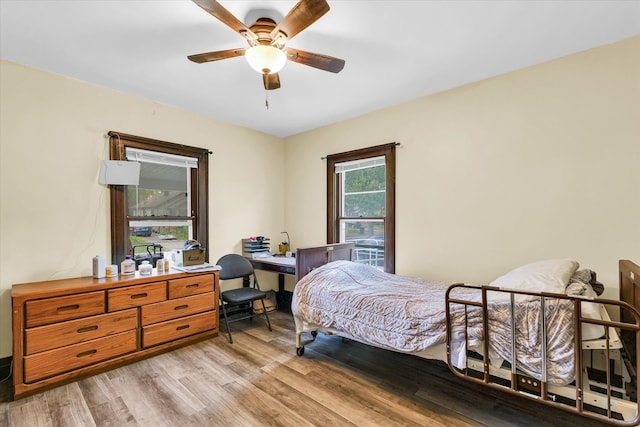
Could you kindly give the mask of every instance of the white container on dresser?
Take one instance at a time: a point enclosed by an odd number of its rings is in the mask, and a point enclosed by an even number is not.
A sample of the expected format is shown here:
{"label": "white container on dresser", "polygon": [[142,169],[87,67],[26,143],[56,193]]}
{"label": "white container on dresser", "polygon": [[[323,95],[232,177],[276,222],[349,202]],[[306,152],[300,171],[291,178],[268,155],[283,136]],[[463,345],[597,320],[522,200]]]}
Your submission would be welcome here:
{"label": "white container on dresser", "polygon": [[154,270],[152,276],[127,276],[100,278],[85,277],[20,284],[12,286],[13,353],[14,369],[13,375],[14,398],[19,398],[50,388],[73,381],[213,336],[218,335],[218,271],[191,274],[180,272],[158,273]]}

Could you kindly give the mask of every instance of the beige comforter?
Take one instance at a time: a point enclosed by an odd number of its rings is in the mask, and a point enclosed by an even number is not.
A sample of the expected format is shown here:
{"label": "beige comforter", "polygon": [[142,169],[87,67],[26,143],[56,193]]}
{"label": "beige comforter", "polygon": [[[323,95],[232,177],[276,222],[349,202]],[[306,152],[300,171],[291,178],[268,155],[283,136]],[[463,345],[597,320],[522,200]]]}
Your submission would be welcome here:
{"label": "beige comforter", "polygon": [[[351,337],[364,343],[403,352],[418,352],[446,341],[446,324],[445,293],[450,284],[385,273],[366,265],[345,261],[336,261],[315,269],[296,284],[292,302],[292,313],[299,319],[310,324],[345,332]],[[565,385],[574,379],[573,330],[571,303],[565,300],[547,299],[545,303],[547,338],[547,382]],[[516,351],[519,369],[531,376],[543,380],[540,310],[540,303],[538,299],[519,302],[516,312]],[[510,305],[504,295],[493,293],[489,298],[489,346],[492,357],[499,357],[511,362],[512,345]],[[481,310],[470,307],[466,308],[466,340],[464,329],[465,308],[456,304],[451,307],[454,336],[451,348],[479,349],[484,337]],[[468,289],[455,289],[452,297],[480,301],[480,292]]]}

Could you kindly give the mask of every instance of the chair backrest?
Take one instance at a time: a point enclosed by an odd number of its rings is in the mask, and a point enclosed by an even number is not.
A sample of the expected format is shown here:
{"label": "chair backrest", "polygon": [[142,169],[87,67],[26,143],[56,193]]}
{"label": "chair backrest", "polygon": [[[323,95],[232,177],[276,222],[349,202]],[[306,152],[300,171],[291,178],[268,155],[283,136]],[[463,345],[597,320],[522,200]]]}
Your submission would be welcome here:
{"label": "chair backrest", "polygon": [[254,270],[252,264],[243,256],[236,254],[227,254],[219,259],[216,264],[221,266],[219,277],[220,280],[225,280],[245,277],[253,274]]}

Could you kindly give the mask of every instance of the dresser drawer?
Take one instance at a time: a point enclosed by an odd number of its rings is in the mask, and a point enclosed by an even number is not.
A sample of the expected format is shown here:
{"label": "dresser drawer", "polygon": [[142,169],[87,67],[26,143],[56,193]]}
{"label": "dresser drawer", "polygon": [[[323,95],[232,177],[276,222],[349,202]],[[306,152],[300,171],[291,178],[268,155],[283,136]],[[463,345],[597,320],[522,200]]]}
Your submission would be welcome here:
{"label": "dresser drawer", "polygon": [[25,304],[25,325],[27,328],[37,326],[59,322],[97,314],[101,314],[105,312],[105,295],[103,291],[97,291],[82,294],[27,301]]}
{"label": "dresser drawer", "polygon": [[137,309],[130,309],[123,311],[100,315],[32,328],[25,330],[25,354],[28,355],[90,340],[130,330],[135,330],[137,326]]}
{"label": "dresser drawer", "polygon": [[214,294],[211,292],[203,294],[200,294],[182,298],[172,299],[162,302],[141,307],[141,325],[147,325],[177,318],[212,310],[214,309]]}
{"label": "dresser drawer", "polygon": [[142,347],[149,347],[174,340],[201,332],[211,330],[217,328],[218,314],[217,310],[161,323],[143,327],[142,334]]}
{"label": "dresser drawer", "polygon": [[24,357],[24,382],[29,383],[106,360],[117,356],[136,351],[137,347],[137,332],[134,330],[69,346]]}
{"label": "dresser drawer", "polygon": [[204,275],[200,275],[188,277],[180,279],[169,280],[169,299],[179,298],[191,295],[214,291],[214,282],[213,275],[209,274]]}
{"label": "dresser drawer", "polygon": [[163,281],[146,284],[108,290],[108,311],[111,312],[139,306],[158,302],[166,300],[166,282]]}

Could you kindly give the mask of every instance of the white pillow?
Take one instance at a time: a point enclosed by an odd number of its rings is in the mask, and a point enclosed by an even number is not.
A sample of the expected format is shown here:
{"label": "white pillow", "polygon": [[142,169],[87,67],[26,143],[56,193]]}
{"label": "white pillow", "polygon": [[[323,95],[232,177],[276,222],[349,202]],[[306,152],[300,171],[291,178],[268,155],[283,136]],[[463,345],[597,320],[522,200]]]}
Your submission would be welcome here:
{"label": "white pillow", "polygon": [[515,289],[523,291],[542,292],[565,293],[565,289],[571,277],[580,266],[577,261],[566,259],[553,259],[536,262],[519,267],[496,279],[489,284],[493,286],[505,288]]}
{"label": "white pillow", "polygon": [[[594,324],[584,323],[582,325],[582,340],[590,340],[602,337],[605,333],[604,326]],[[592,319],[603,320],[600,314],[600,305],[592,302],[583,302],[581,304],[582,317]],[[585,293],[582,295],[596,299],[597,295],[590,285],[587,285]]]}

